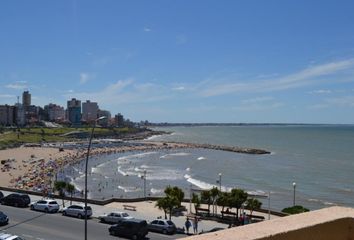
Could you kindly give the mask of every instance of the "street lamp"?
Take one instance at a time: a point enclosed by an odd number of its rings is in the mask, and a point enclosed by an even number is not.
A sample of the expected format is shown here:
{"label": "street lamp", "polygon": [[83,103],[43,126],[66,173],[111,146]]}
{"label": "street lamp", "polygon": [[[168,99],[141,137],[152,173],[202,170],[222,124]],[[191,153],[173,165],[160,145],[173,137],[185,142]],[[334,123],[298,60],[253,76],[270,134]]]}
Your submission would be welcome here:
{"label": "street lamp", "polygon": [[221,193],[221,179],[222,173],[217,174],[219,175],[219,189]]}
{"label": "street lamp", "polygon": [[143,175],[144,181],[144,197],[146,201],[146,168],[144,171],[144,177]]}
{"label": "street lamp", "polygon": [[296,186],[296,182],[293,182],[293,206],[295,206],[295,192]]}
{"label": "street lamp", "polygon": [[108,118],[105,116],[103,116],[98,118],[94,121],[94,124],[91,133],[88,146],[86,159],[85,164],[85,185],[84,194],[85,212],[85,240],[87,240],[87,178],[88,166],[88,162],[90,150],[92,140],[95,127],[96,127],[96,123],[100,120]]}

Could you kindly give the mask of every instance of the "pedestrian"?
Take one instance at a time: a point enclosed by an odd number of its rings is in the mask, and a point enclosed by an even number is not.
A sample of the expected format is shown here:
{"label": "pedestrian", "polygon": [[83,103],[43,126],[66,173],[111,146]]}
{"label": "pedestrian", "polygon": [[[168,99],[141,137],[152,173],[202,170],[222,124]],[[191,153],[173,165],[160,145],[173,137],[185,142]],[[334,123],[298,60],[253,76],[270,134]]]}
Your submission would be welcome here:
{"label": "pedestrian", "polygon": [[189,234],[189,229],[191,226],[191,222],[190,222],[188,217],[187,217],[185,222],[185,226],[187,234]]}
{"label": "pedestrian", "polygon": [[198,234],[198,220],[197,216],[195,216],[193,222],[193,226],[194,234]]}

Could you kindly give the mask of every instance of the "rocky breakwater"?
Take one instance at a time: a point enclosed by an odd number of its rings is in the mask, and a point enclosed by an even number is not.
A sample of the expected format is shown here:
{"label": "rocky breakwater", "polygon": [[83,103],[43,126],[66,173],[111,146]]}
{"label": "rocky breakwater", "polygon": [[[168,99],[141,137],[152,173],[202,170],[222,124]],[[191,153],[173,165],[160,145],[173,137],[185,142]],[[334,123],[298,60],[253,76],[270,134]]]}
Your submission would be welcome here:
{"label": "rocky breakwater", "polygon": [[233,146],[216,145],[210,144],[202,144],[192,143],[172,142],[163,142],[163,144],[156,142],[146,142],[144,143],[148,145],[150,144],[153,146],[157,147],[159,144],[160,148],[166,148],[164,149],[173,148],[200,148],[216,150],[233,152],[237,153],[250,154],[270,154],[271,152],[266,150],[253,148],[248,148]]}

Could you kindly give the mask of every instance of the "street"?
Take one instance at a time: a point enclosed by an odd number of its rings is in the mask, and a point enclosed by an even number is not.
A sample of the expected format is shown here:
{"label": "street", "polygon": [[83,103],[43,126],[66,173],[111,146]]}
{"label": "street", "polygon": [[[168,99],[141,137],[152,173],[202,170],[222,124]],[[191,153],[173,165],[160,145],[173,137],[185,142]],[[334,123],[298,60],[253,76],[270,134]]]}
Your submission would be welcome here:
{"label": "street", "polygon": [[[32,211],[28,208],[17,208],[8,206],[0,205],[0,210],[7,214],[10,220],[8,225],[0,226],[0,230],[3,231],[21,236],[27,240],[73,240],[80,240],[84,239],[84,220],[75,218],[62,216],[61,213],[52,214],[48,214],[40,212]],[[88,239],[96,240],[99,239],[118,239],[120,237],[110,236],[108,232],[109,225],[105,224],[99,223],[97,219],[88,219]],[[165,235],[149,232],[147,239],[157,240],[162,239],[174,239],[184,237],[186,235]]]}

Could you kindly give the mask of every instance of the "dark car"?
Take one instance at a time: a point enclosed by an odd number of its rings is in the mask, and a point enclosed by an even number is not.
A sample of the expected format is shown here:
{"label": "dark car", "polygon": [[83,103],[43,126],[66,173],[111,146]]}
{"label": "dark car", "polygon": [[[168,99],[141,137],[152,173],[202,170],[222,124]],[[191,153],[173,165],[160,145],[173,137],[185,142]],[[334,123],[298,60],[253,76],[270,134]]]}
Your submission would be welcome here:
{"label": "dark car", "polygon": [[1,200],[4,196],[4,195],[0,190],[0,198]]}
{"label": "dark car", "polygon": [[150,231],[159,232],[165,234],[172,234],[176,233],[177,229],[175,224],[172,221],[163,219],[155,219],[157,220],[153,220],[149,225],[148,223],[148,230]]}
{"label": "dark car", "polygon": [[9,219],[8,219],[7,215],[0,211],[0,225],[4,225],[8,224]]}
{"label": "dark car", "polygon": [[17,193],[13,193],[4,197],[0,200],[1,204],[5,205],[9,205],[17,207],[27,207],[30,203],[30,198],[27,194]]}
{"label": "dark car", "polygon": [[148,233],[147,223],[145,220],[135,219],[125,219],[127,220],[122,220],[120,223],[113,225],[108,229],[110,234],[112,235],[130,238],[133,239],[143,239]]}

